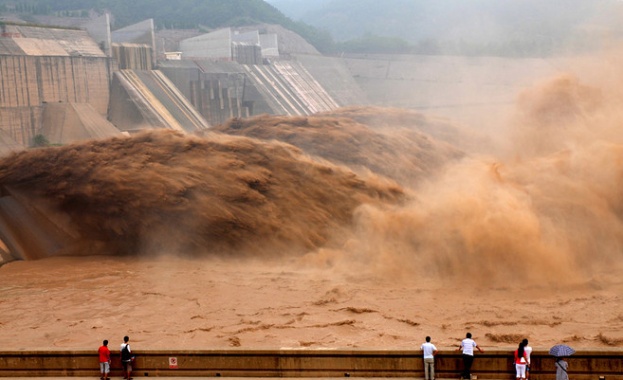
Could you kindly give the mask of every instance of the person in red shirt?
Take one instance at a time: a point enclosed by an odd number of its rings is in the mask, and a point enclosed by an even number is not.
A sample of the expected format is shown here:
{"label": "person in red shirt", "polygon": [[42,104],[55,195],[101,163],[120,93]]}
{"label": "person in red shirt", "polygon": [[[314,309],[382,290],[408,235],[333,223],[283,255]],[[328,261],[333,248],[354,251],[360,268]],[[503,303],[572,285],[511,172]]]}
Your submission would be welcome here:
{"label": "person in red shirt", "polygon": [[526,380],[526,367],[528,362],[527,355],[525,351],[524,343],[522,342],[518,345],[518,349],[514,351],[514,361],[516,369],[516,380]]}
{"label": "person in red shirt", "polygon": [[110,372],[111,353],[108,347],[108,340],[103,340],[103,345],[98,349],[100,369],[101,376],[100,379],[103,380],[107,380]]}

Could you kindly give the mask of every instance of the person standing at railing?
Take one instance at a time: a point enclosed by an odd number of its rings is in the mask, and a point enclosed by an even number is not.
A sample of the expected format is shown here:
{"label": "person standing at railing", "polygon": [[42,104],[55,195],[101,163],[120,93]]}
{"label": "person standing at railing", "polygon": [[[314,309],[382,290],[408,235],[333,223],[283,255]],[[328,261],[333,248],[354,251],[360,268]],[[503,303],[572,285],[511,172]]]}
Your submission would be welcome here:
{"label": "person standing at railing", "polygon": [[423,356],[425,372],[425,380],[435,380],[434,361],[434,357],[438,351],[435,345],[431,343],[431,338],[432,337],[428,336],[425,338],[426,342],[421,345],[421,349],[423,352]]}
{"label": "person standing at railing", "polygon": [[110,372],[111,355],[110,351],[108,347],[108,340],[103,340],[103,345],[99,347],[98,351],[100,370],[101,375],[100,380],[107,380]]}
{"label": "person standing at railing", "polygon": [[520,342],[518,348],[514,353],[514,360],[516,371],[516,380],[526,379],[526,367],[528,363],[527,356],[525,349],[524,342]]}
{"label": "person standing at railing", "polygon": [[134,359],[129,343],[129,337],[125,335],[124,340],[120,347],[121,360],[123,368],[124,379],[128,380],[132,380],[131,374],[132,370],[132,362]]}
{"label": "person standing at railing", "polygon": [[464,370],[461,376],[462,379],[467,380],[471,380],[471,368],[473,363],[474,357],[474,348],[481,352],[484,352],[477,344],[472,338],[472,333],[468,332],[465,339],[463,339],[457,351],[462,351],[462,354],[464,366]]}
{"label": "person standing at railing", "polygon": [[568,363],[564,359],[560,357],[556,357],[556,363],[555,361],[556,371],[556,380],[569,380],[568,374],[567,369],[568,371]]}
{"label": "person standing at railing", "polygon": [[529,379],[530,375],[531,356],[532,348],[529,344],[528,339],[523,339],[522,342],[527,359],[526,372],[526,379]]}

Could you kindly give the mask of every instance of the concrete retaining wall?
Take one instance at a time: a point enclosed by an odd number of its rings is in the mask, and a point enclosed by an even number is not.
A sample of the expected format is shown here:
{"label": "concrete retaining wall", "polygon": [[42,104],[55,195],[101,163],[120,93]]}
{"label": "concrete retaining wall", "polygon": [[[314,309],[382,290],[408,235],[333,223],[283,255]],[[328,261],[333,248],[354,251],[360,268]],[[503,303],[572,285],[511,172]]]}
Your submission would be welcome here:
{"label": "concrete retaining wall", "polygon": [[479,57],[404,55],[362,55],[358,56],[343,57],[345,64],[372,105],[416,109],[429,113],[447,117],[477,127],[499,128],[501,124],[505,124],[507,115],[513,112],[516,98],[521,91],[544,79],[558,74],[572,68],[562,59]]}
{"label": "concrete retaining wall", "polygon": [[29,145],[33,137],[40,132],[42,104],[47,103],[70,102],[87,103],[104,116],[107,112],[109,92],[109,73],[107,58],[84,57],[18,56],[0,56],[0,128],[21,144]]}
{"label": "concrete retaining wall", "polygon": [[[223,377],[405,377],[423,378],[423,364],[420,351],[376,350],[204,350],[200,351],[135,351],[136,357],[134,376]],[[63,376],[99,376],[97,352],[93,351],[32,351],[0,352],[0,377]],[[623,380],[623,351],[579,351],[568,360],[570,377],[574,380],[596,380],[602,376],[610,380]],[[488,351],[483,354],[477,353],[471,373],[479,379],[514,379],[511,348],[507,350]],[[443,379],[451,378],[458,379],[462,366],[461,353],[451,350],[441,350],[436,360],[436,378]],[[554,359],[545,352],[536,350],[532,355],[531,380],[551,380],[555,378]],[[113,353],[112,376],[121,376],[121,369],[118,353]]]}
{"label": "concrete retaining wall", "polygon": [[344,59],[319,55],[296,55],[296,60],[302,64],[305,68],[320,84],[324,89],[340,106],[363,105],[370,103],[353,76],[346,64]]}

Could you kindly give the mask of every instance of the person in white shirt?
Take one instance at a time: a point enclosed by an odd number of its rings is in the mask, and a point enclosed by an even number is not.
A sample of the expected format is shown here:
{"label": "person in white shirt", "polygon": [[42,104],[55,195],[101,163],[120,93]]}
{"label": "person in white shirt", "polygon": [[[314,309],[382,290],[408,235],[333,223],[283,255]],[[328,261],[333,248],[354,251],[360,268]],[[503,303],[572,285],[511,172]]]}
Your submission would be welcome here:
{"label": "person in white shirt", "polygon": [[431,343],[431,339],[429,335],[425,338],[426,342],[421,345],[421,349],[423,352],[423,356],[425,372],[425,380],[435,380],[434,363],[434,356],[438,353],[437,349],[435,345]]}
{"label": "person in white shirt", "polygon": [[463,339],[457,351],[462,351],[462,354],[464,366],[464,370],[461,376],[462,379],[467,380],[471,380],[471,367],[473,363],[474,357],[474,348],[481,352],[484,352],[476,343],[472,338],[472,334],[468,332],[465,339]]}
{"label": "person in white shirt", "polygon": [[129,337],[124,335],[124,342],[120,345],[121,359],[122,364],[123,368],[124,379],[128,380],[132,380],[131,374],[132,370],[132,362],[133,358],[129,343]]}
{"label": "person in white shirt", "polygon": [[524,346],[524,350],[527,358],[526,373],[526,378],[527,380],[530,376],[529,375],[531,359],[530,360],[530,355],[532,351],[532,347],[528,345],[528,339],[523,339],[522,344]]}

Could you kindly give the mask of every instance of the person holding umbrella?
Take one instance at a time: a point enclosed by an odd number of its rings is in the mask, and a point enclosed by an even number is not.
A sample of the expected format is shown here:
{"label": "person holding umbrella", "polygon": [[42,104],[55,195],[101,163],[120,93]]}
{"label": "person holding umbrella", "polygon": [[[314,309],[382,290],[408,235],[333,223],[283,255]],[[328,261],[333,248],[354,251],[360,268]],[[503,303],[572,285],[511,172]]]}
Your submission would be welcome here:
{"label": "person holding umbrella", "polygon": [[554,346],[550,349],[549,353],[556,358],[555,367],[556,365],[556,380],[569,380],[568,373],[568,363],[562,358],[572,355],[576,351],[567,345],[559,344]]}
{"label": "person holding umbrella", "polygon": [[555,366],[556,364],[556,380],[569,380],[567,369],[568,369],[568,363],[562,358],[557,356]]}

